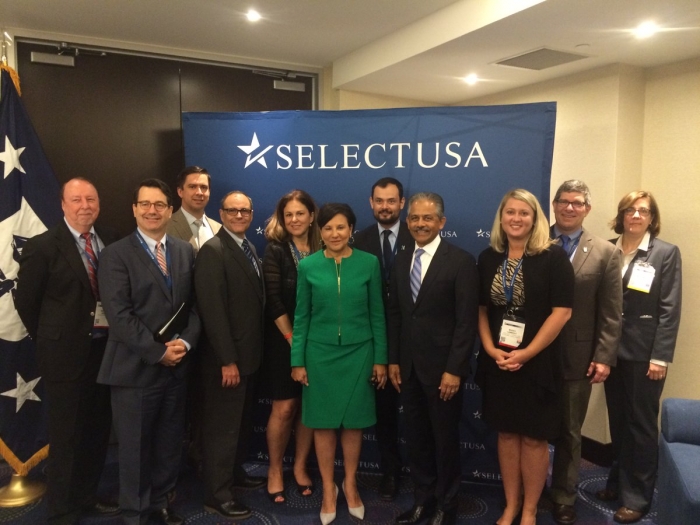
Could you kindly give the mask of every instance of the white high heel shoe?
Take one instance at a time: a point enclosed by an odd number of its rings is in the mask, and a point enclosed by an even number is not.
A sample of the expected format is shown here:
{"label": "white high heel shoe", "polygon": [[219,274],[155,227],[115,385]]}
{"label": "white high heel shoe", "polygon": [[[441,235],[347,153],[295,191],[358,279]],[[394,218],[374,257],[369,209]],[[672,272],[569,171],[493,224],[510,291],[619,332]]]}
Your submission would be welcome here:
{"label": "white high heel shoe", "polygon": [[[320,518],[322,525],[328,525],[334,521],[336,517],[336,511],[328,513],[320,512]],[[337,509],[337,500],[339,491],[337,485],[334,484],[335,489],[335,493],[336,507]]]}
{"label": "white high heel shoe", "polygon": [[[365,510],[364,503],[358,507],[350,507],[348,502],[348,510],[350,515],[361,520],[365,519],[364,518]],[[345,493],[345,486],[343,481],[342,485],[343,491],[347,502],[347,497]]]}

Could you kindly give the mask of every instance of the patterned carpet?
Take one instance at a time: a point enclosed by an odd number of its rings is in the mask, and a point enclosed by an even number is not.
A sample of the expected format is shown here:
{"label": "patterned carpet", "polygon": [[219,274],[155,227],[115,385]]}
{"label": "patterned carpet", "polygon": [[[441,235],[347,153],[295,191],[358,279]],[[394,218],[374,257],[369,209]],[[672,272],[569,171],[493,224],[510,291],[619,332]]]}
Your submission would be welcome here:
{"label": "patterned carpet", "polygon": [[[243,523],[253,525],[316,525],[320,523],[318,516],[322,496],[318,489],[311,497],[301,497],[295,487],[291,471],[285,477],[287,501],[286,505],[275,505],[265,496],[265,488],[250,492],[240,491],[240,500],[254,509],[253,516]],[[501,487],[496,484],[463,483],[459,498],[459,524],[472,525],[492,525],[500,515],[504,504]],[[578,500],[575,507],[579,517],[577,525],[598,525],[613,524],[612,516],[616,509],[616,505],[603,503],[596,500],[593,494],[604,487],[607,469],[584,461],[582,465]],[[380,478],[375,474],[358,474],[358,482],[366,511],[364,525],[391,525],[398,514],[412,506],[412,487],[408,478],[403,479],[399,495],[394,502],[383,502],[377,497],[376,490]],[[187,524],[208,525],[233,523],[215,514],[208,514],[202,508],[203,488],[193,469],[184,467],[173,503],[174,509],[185,518]],[[18,508],[0,508],[0,523],[16,525],[38,525],[46,522],[46,506],[40,501],[31,505]],[[100,491],[103,498],[116,500],[118,492],[117,475],[117,464],[115,454],[110,454],[105,470]],[[338,500],[338,516],[335,523],[342,525],[360,522],[349,516],[342,490]],[[550,513],[551,505],[544,497],[539,505],[538,525],[555,525]],[[121,523],[118,517],[108,519],[86,518],[81,523],[85,525],[116,525]],[[266,475],[267,465],[251,463],[246,466],[251,475]],[[647,525],[672,525],[656,523],[656,505],[655,501],[651,511],[640,523]],[[0,486],[6,485],[11,474],[10,467],[3,463],[0,467]],[[41,465],[29,475],[39,480],[44,476]],[[312,472],[316,486],[320,485],[320,479],[317,472]],[[342,480],[342,474],[337,472],[339,487]]]}

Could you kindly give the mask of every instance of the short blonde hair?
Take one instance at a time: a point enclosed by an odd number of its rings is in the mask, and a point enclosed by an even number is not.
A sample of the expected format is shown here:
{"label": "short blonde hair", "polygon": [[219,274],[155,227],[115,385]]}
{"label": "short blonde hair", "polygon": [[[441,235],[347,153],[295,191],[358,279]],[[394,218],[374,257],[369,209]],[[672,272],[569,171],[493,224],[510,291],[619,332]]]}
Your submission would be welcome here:
{"label": "short blonde hair", "polygon": [[549,232],[549,224],[537,199],[533,194],[524,189],[515,189],[505,194],[501,201],[497,211],[491,231],[490,246],[497,252],[501,253],[505,252],[507,245],[507,236],[501,225],[501,221],[503,210],[508,200],[512,198],[523,202],[529,206],[534,212],[533,225],[530,235],[526,243],[525,249],[528,254],[537,254],[547,249],[554,242],[550,239]]}

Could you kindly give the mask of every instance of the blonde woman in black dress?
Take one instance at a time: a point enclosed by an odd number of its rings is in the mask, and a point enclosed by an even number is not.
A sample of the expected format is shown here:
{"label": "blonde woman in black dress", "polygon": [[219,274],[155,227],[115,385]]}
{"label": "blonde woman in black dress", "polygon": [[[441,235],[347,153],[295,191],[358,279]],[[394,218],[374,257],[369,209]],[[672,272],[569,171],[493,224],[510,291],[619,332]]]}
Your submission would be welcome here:
{"label": "blonde woman in black dress", "polygon": [[320,235],[315,220],[318,210],[311,196],[303,190],[294,190],[281,198],[274,213],[268,222],[265,232],[268,242],[263,261],[266,292],[266,311],[267,317],[261,386],[263,394],[272,398],[272,409],[267,427],[267,439],[270,463],[267,486],[268,496],[273,503],[282,504],[286,501],[283,478],[283,458],[293,427],[295,436],[294,478],[300,495],[307,497],[312,495],[314,487],[306,469],[306,463],[313,440],[313,431],[301,423],[300,415],[301,385],[291,379],[290,349],[292,338],[292,326],[296,305],[297,267],[300,261],[320,248]]}
{"label": "blonde woman in black dress", "polygon": [[498,454],[507,505],[497,525],[510,525],[522,512],[521,525],[536,524],[537,503],[546,481],[549,460],[547,440],[557,437],[559,430],[558,404],[556,393],[559,352],[556,342],[558,334],[570,317],[573,302],[574,274],[566,253],[549,239],[549,225],[537,200],[529,191],[518,189],[507,193],[501,201],[491,232],[490,247],[479,255],[479,269],[481,284],[479,315],[479,331],[483,348],[479,356],[479,367],[476,378],[483,395],[483,418],[490,427],[498,431]]}

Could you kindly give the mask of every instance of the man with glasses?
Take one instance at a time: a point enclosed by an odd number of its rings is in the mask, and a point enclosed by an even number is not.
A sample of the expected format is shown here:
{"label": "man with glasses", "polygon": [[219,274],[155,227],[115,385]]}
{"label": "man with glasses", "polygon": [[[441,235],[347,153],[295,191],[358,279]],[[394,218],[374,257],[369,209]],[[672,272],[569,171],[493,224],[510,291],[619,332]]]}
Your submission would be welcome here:
{"label": "man with glasses", "polygon": [[617,348],[621,333],[622,294],[621,273],[621,253],[613,244],[583,229],[583,221],[591,210],[590,191],[584,181],[568,180],[559,187],[552,203],[556,223],[551,227],[551,237],[559,242],[571,260],[575,274],[575,289],[572,316],[560,334],[563,364],[560,388],[561,422],[561,435],[556,441],[550,494],[553,502],[553,517],[557,523],[567,525],[575,523],[576,515],[574,507],[581,455],[581,429],[585,419],[593,384],[605,381],[616,362]]}
{"label": "man with glasses", "polygon": [[172,211],[172,198],[168,184],[158,179],[146,179],[135,189],[132,208],[137,225],[136,232],[106,247],[102,254],[99,272],[99,285],[109,326],[109,338],[97,381],[111,386],[112,408],[119,452],[120,503],[124,523],[138,525],[149,519],[163,525],[178,525],[184,522],[169,506],[168,495],[175,487],[179,470],[184,429],[186,378],[189,364],[188,353],[199,338],[200,320],[193,306],[192,270],[194,263],[194,250],[188,243],[165,234]]}
{"label": "man with glasses", "polygon": [[198,166],[186,166],[178,175],[176,183],[178,194],[182,201],[180,209],[172,215],[166,230],[168,234],[191,243],[197,253],[202,245],[211,238],[219,231],[221,224],[205,215],[205,210],[210,198],[210,188],[211,178],[207,170]]}
{"label": "man with glasses", "polygon": [[233,520],[247,519],[252,511],[244,504],[234,499],[233,488],[255,489],[266,485],[266,478],[248,476],[242,466],[247,455],[251,432],[257,378],[262,356],[264,308],[265,298],[261,263],[254,248],[245,235],[253,220],[253,204],[251,199],[240,191],[234,191],[225,195],[221,202],[220,216],[223,226],[215,236],[201,247],[195,264],[195,287],[207,342],[202,349],[201,383],[203,390],[202,422],[203,476],[205,487],[205,510]]}

